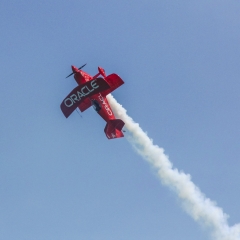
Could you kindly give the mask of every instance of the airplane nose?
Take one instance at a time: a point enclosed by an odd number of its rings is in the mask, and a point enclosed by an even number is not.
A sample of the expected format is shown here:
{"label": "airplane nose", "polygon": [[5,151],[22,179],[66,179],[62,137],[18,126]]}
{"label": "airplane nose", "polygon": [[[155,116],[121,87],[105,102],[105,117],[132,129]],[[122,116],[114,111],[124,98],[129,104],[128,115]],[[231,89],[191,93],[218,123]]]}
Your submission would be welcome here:
{"label": "airplane nose", "polygon": [[72,70],[73,72],[77,72],[79,70],[74,66],[72,64]]}

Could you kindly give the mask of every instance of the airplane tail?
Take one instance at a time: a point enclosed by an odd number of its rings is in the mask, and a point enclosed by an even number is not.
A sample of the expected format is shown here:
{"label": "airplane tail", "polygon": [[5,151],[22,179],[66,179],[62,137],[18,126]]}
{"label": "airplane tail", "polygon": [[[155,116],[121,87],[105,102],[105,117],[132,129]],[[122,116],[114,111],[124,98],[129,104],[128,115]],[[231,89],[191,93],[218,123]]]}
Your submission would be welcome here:
{"label": "airplane tail", "polygon": [[119,138],[124,136],[121,130],[122,130],[122,129],[125,124],[121,119],[115,119],[113,120],[109,120],[106,125],[104,131],[108,139],[110,139]]}

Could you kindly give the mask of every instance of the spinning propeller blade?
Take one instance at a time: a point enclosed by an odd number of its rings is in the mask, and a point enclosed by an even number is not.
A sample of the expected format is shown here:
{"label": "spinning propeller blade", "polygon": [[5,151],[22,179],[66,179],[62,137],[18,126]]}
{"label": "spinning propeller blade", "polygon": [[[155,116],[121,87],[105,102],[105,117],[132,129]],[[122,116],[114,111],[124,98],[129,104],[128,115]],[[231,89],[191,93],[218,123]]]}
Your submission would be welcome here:
{"label": "spinning propeller blade", "polygon": [[66,78],[70,77],[73,73],[74,74],[74,72],[70,73],[72,74],[69,74]]}
{"label": "spinning propeller blade", "polygon": [[78,68],[79,70],[83,68],[87,63]]}
{"label": "spinning propeller blade", "polygon": [[[82,66],[78,68],[78,70],[82,69],[86,64],[82,65]],[[74,74],[74,72],[73,72],[66,77],[67,78]]]}

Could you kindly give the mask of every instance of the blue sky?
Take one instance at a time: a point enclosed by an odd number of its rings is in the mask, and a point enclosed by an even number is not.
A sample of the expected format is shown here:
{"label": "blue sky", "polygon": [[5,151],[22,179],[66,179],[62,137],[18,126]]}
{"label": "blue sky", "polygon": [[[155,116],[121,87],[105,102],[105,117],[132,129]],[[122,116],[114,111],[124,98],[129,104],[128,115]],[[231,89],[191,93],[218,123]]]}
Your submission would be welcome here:
{"label": "blue sky", "polygon": [[234,1],[130,1],[34,1],[0,1],[0,61],[1,65],[0,98],[1,113],[0,148],[0,239],[8,240],[17,239],[21,240],[44,239],[48,240],[81,239],[97,240],[162,239],[209,239],[209,234],[186,214],[174,193],[160,183],[153,169],[136,153],[125,139],[108,140],[103,131],[105,122],[91,109],[83,113],[82,118],[75,112],[66,120],[60,109],[60,103],[76,85],[73,78],[64,79],[71,71],[70,65],[80,66],[87,62],[85,70],[94,76],[99,65],[105,68],[107,74],[116,72],[126,83],[112,94],[127,109],[128,114],[145,129],[157,145],[163,147],[175,167],[191,175],[194,183],[210,198],[215,201],[230,216],[229,225],[240,223],[239,156],[239,145],[240,139],[239,122],[240,70],[239,23],[240,1]]}

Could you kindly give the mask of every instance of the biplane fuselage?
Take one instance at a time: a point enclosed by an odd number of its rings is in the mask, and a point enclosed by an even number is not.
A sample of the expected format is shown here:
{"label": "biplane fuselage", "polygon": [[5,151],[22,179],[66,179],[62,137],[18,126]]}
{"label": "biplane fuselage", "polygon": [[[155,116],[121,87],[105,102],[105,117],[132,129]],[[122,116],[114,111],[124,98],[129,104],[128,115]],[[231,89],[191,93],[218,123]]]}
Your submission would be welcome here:
{"label": "biplane fuselage", "polygon": [[[119,119],[116,119],[109,103],[106,96],[124,83],[122,79],[116,74],[105,75],[105,72],[102,68],[98,67],[99,73],[92,77],[92,76],[82,70],[80,70],[74,66],[72,66],[72,70],[74,74],[74,78],[78,85],[64,100],[61,105],[61,108],[65,116],[67,117],[78,107],[81,112],[83,112],[91,106],[92,106],[99,115],[107,122],[106,126],[104,130],[106,134],[107,138],[111,139],[116,138],[123,137],[122,129],[124,125],[123,121]],[[103,78],[98,78],[101,74]]]}

